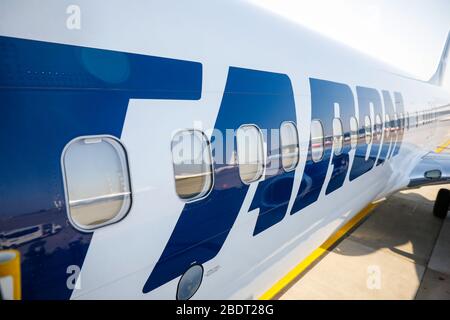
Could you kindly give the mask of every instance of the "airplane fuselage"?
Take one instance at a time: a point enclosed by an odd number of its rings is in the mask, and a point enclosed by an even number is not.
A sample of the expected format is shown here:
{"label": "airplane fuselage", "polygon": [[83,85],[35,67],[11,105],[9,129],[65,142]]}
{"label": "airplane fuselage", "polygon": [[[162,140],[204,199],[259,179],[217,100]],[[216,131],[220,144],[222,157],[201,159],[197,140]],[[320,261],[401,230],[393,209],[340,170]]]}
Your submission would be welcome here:
{"label": "airplane fuselage", "polygon": [[[113,2],[106,7],[88,1],[80,3],[81,23],[69,28],[65,22],[76,10],[67,15],[65,6],[55,1],[44,14],[36,14],[29,6],[39,6],[38,2],[29,4],[6,1],[0,5],[0,126],[1,130],[0,231],[2,249],[14,248],[20,251],[22,260],[22,294],[25,299],[93,299],[98,298],[175,299],[180,278],[193,264],[203,268],[203,280],[193,299],[258,298],[286,273],[371,202],[378,200],[408,185],[410,174],[422,157],[449,137],[450,94],[442,88],[403,76],[401,72],[309,31],[243,3],[144,1],[128,6]],[[87,167],[99,158],[76,158],[77,172],[70,171],[68,156],[78,140],[93,144],[107,138],[123,153],[126,191],[122,206],[129,206],[118,219],[99,223],[90,229],[77,221],[75,211],[97,201],[94,197],[71,202],[69,194],[73,177],[81,179],[84,160]],[[199,131],[207,141],[211,159],[210,185],[196,196],[181,198],[174,171],[173,136],[180,131]],[[246,182],[242,175],[236,133],[244,126],[258,128],[263,141],[261,172],[254,181]],[[297,160],[289,170],[283,167],[280,128],[285,123],[292,123],[298,138]],[[101,182],[92,175],[84,181],[87,190]],[[322,140],[311,131],[316,124],[322,126]],[[341,123],[342,135],[336,135],[335,122]]]}

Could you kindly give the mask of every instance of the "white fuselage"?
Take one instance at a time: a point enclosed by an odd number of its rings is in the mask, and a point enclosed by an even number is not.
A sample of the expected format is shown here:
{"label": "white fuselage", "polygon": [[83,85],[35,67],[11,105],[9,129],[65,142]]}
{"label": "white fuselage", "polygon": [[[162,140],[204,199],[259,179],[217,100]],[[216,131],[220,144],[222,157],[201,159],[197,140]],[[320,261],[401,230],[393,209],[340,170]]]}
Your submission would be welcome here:
{"label": "white fuselage", "polygon": [[[122,221],[94,231],[78,279],[80,286],[71,293],[71,299],[175,299],[179,276],[144,294],[142,288],[159,259],[176,225],[185,204],[176,194],[170,146],[172,133],[181,128],[198,128],[205,132],[214,127],[220,108],[230,67],[235,67],[284,74],[290,78],[295,102],[296,121],[300,144],[300,156],[287,209],[290,213],[298,192],[307,161],[312,113],[310,79],[322,79],[348,85],[352,90],[355,106],[354,115],[359,120],[356,86],[401,92],[404,100],[404,111],[411,116],[418,111],[450,104],[450,94],[439,87],[406,77],[401,72],[301,27],[240,1],[135,1],[126,4],[120,1],[76,1],[82,13],[80,29],[69,29],[66,25],[66,2],[48,1],[42,11],[42,1],[2,1],[0,5],[0,35],[4,36],[199,62],[202,66],[202,81],[201,98],[197,100],[130,99],[120,139],[127,151],[133,196],[132,209]],[[408,185],[410,174],[422,156],[450,137],[449,122],[439,119],[431,124],[405,129],[399,154],[355,180],[349,181],[349,171],[342,187],[328,195],[323,187],[317,200],[297,214],[287,214],[281,221],[256,236],[253,232],[258,216],[258,208],[249,210],[259,182],[250,184],[236,219],[223,245],[217,255],[203,264],[205,272],[203,282],[193,299],[254,299],[259,297],[278,280],[319,246],[345,223],[370,203]],[[333,167],[329,164],[324,187],[330,179]],[[356,152],[352,149],[349,153],[350,168]]]}

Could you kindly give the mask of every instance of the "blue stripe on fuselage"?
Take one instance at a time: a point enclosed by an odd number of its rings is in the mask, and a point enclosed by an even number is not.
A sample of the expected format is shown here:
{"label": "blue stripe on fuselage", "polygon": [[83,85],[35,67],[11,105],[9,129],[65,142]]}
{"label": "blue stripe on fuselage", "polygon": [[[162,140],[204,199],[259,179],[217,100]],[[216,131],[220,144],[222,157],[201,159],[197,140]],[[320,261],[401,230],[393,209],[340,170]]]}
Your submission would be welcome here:
{"label": "blue stripe on fuselage", "polygon": [[[358,86],[356,87],[357,93],[359,113],[358,140],[355,152],[355,156],[353,162],[349,177],[350,181],[351,181],[361,176],[372,169],[375,164],[380,146],[380,141],[376,138],[372,140],[372,145],[366,143],[366,134],[365,130],[366,126],[366,117],[370,119],[370,126],[373,127],[373,122],[377,114],[382,116],[382,104],[380,94],[376,89]],[[370,152],[366,160],[366,155],[370,145]],[[372,119],[371,112],[374,114]],[[371,105],[374,110],[371,111]]]}
{"label": "blue stripe on fuselage", "polygon": [[[143,288],[144,294],[181,275],[194,263],[203,264],[216,256],[222,247],[236,219],[248,190],[248,185],[243,184],[240,179],[238,165],[234,163],[223,164],[222,158],[218,161],[217,157],[227,154],[225,142],[222,150],[213,153],[215,164],[215,183],[212,191],[206,199],[185,205],[179,219],[161,256],[145,284]],[[215,129],[222,132],[222,136],[228,138],[226,134],[227,129],[237,130],[242,124],[256,124],[262,129],[279,128],[282,121],[287,120],[295,120],[295,109],[291,84],[288,75],[231,67],[229,71],[225,90],[215,125]],[[285,213],[288,197],[284,194],[279,197],[283,204],[280,210],[271,211],[272,205],[263,203],[264,197],[271,196],[269,188],[271,183],[279,183],[279,179],[270,179],[266,182],[262,182],[252,207],[261,206],[263,209],[259,216],[255,233],[281,220]],[[276,192],[290,194],[293,181],[293,172],[285,175],[289,181],[283,182],[284,189]],[[235,142],[233,152],[236,152]]]}
{"label": "blue stripe on fuselage", "polygon": [[[333,170],[331,177],[326,190],[326,195],[342,187],[348,170],[349,162],[348,152],[350,151],[349,132],[350,128],[349,121],[355,111],[353,94],[349,86],[345,84],[318,79],[310,78],[311,96],[311,118],[315,120],[320,120],[322,124],[325,138],[323,158],[318,162],[312,161],[312,146],[310,141],[308,149],[308,157],[299,190],[291,210],[291,215],[296,213],[308,206],[317,201],[325,181],[326,175],[329,168],[330,159],[332,158]],[[337,155],[332,155],[332,145],[333,129],[332,125],[335,111],[335,103],[339,105],[340,115],[342,121],[344,136],[345,137],[341,154]]]}
{"label": "blue stripe on fuselage", "polygon": [[[29,227],[32,232],[34,226],[44,226],[45,232],[17,246],[22,255],[22,290],[24,299],[68,299],[72,291],[66,287],[66,270],[69,265],[82,266],[92,234],[79,232],[69,225],[66,215],[60,160],[63,148],[69,141],[78,136],[104,134],[120,137],[130,98],[195,100],[201,98],[202,74],[202,65],[199,63],[106,50],[5,37],[0,37],[0,151],[0,218],[1,232],[8,232],[17,237],[16,242],[25,239],[28,230],[18,232],[14,235],[14,231]],[[50,224],[58,225],[61,229],[52,232]]]}

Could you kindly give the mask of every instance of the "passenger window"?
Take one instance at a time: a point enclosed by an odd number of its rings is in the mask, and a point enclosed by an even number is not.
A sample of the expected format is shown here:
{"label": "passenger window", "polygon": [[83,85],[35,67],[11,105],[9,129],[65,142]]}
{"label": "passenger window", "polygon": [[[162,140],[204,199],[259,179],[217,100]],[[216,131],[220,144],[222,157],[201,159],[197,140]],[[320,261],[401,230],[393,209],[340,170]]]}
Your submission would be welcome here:
{"label": "passenger window", "polygon": [[385,138],[389,138],[391,129],[391,125],[390,118],[388,114],[386,114],[385,117]]}
{"label": "passenger window", "polygon": [[375,135],[376,133],[377,140],[381,139],[382,129],[382,123],[381,118],[379,114],[377,114],[375,118]]}
{"label": "passenger window", "polygon": [[399,123],[397,115],[397,113],[394,113],[393,122],[393,131],[398,131],[399,129]]}
{"label": "passenger window", "polygon": [[350,120],[350,124],[351,142],[351,147],[354,148],[357,146],[358,140],[358,123],[356,118],[355,117],[351,117]]}
{"label": "passenger window", "polygon": [[343,128],[341,120],[338,118],[334,118],[333,121],[333,142],[335,156],[341,154],[343,147]]}
{"label": "passenger window", "polygon": [[178,196],[185,201],[190,201],[198,199],[206,195],[212,188],[213,181],[212,158],[208,140],[202,132],[198,130],[189,130],[178,131],[173,137],[171,146],[175,183],[175,189]]}
{"label": "passenger window", "polygon": [[406,127],[408,131],[410,127],[410,116],[408,111],[406,114]]}
{"label": "passenger window", "polygon": [[131,191],[126,152],[120,142],[114,138],[106,136],[80,137],[70,142],[65,148],[62,159],[63,173],[65,182],[64,186],[67,198],[67,205],[69,220],[76,228],[83,230],[91,230],[119,221],[127,214],[131,206]]}
{"label": "passenger window", "polygon": [[364,120],[365,122],[365,140],[366,144],[370,144],[372,139],[372,135],[371,120],[369,116],[365,116]]}
{"label": "passenger window", "polygon": [[256,181],[262,177],[264,165],[263,137],[258,127],[254,125],[242,125],[237,131],[237,150],[240,176],[243,182],[247,184]]}
{"label": "passenger window", "polygon": [[291,171],[295,169],[299,161],[299,143],[297,129],[294,123],[290,122],[283,122],[280,128],[281,152],[282,161],[282,165],[285,171]]}
{"label": "passenger window", "polygon": [[321,120],[313,120],[311,123],[311,146],[312,152],[311,157],[314,162],[318,162],[322,159],[324,151],[324,134],[323,127],[320,121]]}

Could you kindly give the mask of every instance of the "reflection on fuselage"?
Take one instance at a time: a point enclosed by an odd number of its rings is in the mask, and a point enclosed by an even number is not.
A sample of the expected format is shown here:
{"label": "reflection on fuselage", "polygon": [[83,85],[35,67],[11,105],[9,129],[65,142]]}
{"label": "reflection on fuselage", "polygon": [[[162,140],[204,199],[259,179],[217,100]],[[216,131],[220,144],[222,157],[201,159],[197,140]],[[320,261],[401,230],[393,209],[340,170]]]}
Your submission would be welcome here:
{"label": "reflection on fuselage", "polygon": [[36,225],[23,228],[14,229],[9,231],[0,233],[0,249],[14,248],[20,245],[22,245],[30,241],[49,236],[57,233],[61,230],[61,226],[57,224],[53,223],[47,223],[45,224]]}

